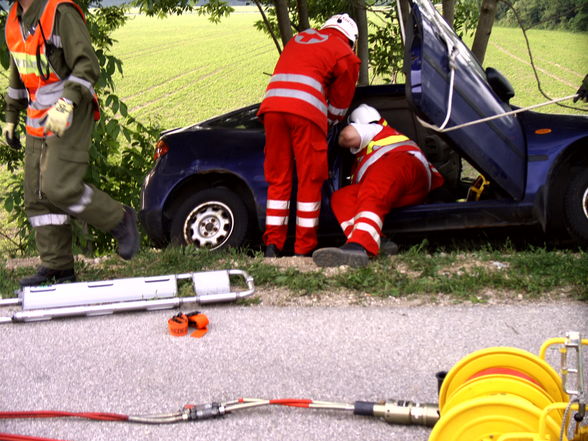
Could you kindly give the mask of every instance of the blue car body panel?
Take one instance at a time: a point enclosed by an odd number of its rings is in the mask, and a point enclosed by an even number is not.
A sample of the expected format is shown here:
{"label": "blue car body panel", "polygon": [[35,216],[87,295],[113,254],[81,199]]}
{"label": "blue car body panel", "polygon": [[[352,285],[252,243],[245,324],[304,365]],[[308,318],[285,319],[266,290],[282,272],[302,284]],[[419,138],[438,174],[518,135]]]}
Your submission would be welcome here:
{"label": "blue car body panel", "polygon": [[[446,117],[450,92],[452,92],[451,112],[447,128],[487,117],[506,113],[505,108],[488,84],[485,74],[469,50],[454,33],[429,1],[415,0],[412,13],[413,27],[412,42],[406,43],[410,48],[410,70],[407,79],[407,96],[419,110],[429,121],[438,126],[442,125]],[[526,168],[526,153],[524,136],[517,118],[513,115],[474,125],[453,131],[447,134],[466,157],[515,199],[522,199],[525,190]],[[452,89],[450,75],[450,56],[453,52],[455,67],[455,76]]]}

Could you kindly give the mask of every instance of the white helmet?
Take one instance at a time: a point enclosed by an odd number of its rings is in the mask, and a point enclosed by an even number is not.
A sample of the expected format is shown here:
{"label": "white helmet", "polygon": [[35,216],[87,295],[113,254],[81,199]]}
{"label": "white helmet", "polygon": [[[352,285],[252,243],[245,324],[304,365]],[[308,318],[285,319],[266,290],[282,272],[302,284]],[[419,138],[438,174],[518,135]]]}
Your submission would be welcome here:
{"label": "white helmet", "polygon": [[370,106],[366,104],[361,104],[355,109],[351,113],[349,117],[349,122],[352,123],[368,124],[373,122],[377,122],[381,119],[381,115],[375,108]]}
{"label": "white helmet", "polygon": [[344,13],[345,14],[338,14],[331,17],[325,22],[321,29],[332,28],[337,30],[344,34],[354,45],[357,41],[358,33],[358,28],[355,22],[348,14]]}

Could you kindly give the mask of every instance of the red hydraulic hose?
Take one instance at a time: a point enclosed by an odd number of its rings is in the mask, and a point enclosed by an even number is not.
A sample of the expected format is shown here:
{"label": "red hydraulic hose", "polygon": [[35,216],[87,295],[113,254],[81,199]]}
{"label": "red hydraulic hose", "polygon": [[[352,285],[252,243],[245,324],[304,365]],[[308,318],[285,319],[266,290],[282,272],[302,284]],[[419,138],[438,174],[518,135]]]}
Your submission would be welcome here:
{"label": "red hydraulic hose", "polygon": [[126,421],[129,419],[128,415],[94,412],[76,412],[54,411],[17,411],[15,412],[0,412],[0,419],[27,418],[45,418],[68,417],[74,417],[93,420],[108,421]]}
{"label": "red hydraulic hose", "polygon": [[[89,412],[75,412],[53,411],[16,411],[14,412],[0,412],[0,419],[25,418],[45,418],[68,417],[73,417],[103,421],[127,421],[129,417],[125,415],[109,413]],[[56,439],[14,434],[0,433],[0,441],[63,441]]]}
{"label": "red hydraulic hose", "polygon": [[295,407],[308,408],[311,403],[312,405],[313,401],[314,400],[306,399],[271,399],[273,400],[269,400],[269,403],[273,405],[282,405],[286,406]]}
{"label": "red hydraulic hose", "polygon": [[0,433],[0,441],[62,441],[64,440],[60,440],[51,438],[46,438],[14,434]]}

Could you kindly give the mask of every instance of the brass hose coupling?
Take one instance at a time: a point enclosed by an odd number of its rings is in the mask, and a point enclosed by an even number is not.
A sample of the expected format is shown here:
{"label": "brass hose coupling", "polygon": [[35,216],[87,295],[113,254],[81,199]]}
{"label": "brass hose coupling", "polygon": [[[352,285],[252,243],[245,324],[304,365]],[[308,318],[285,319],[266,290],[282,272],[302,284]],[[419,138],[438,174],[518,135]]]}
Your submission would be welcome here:
{"label": "brass hose coupling", "polygon": [[356,401],[354,404],[354,414],[358,415],[373,416],[382,418],[387,422],[392,424],[415,425],[420,425],[429,427],[433,427],[439,418],[439,412],[438,405],[433,403],[417,403],[409,401],[399,400],[388,400],[384,402],[378,402]]}

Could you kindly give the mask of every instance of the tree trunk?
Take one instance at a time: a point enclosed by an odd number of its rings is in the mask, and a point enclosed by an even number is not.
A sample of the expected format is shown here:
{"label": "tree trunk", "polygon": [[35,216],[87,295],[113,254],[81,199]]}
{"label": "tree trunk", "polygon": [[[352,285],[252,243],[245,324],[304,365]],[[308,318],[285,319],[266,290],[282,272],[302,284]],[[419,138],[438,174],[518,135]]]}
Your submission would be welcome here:
{"label": "tree trunk", "polygon": [[368,37],[368,27],[367,12],[364,0],[353,0],[353,14],[358,26],[358,32],[357,51],[358,55],[361,60],[360,72],[359,76],[358,85],[369,85],[369,60]]}
{"label": "tree trunk", "polygon": [[299,32],[310,28],[310,23],[309,19],[307,1],[305,0],[297,0],[297,5],[299,21],[298,28]]}
{"label": "tree trunk", "polygon": [[254,0],[255,4],[256,4],[261,15],[264,23],[276,47],[279,54],[281,54],[281,49],[280,44],[275,34],[272,29],[265,13],[262,6],[259,1],[260,0]]}
{"label": "tree trunk", "polygon": [[443,16],[446,21],[450,26],[452,28],[453,28],[455,13],[455,6],[456,0],[442,0],[442,6]]}
{"label": "tree trunk", "polygon": [[497,0],[483,0],[481,7],[479,20],[474,39],[472,47],[472,52],[476,57],[481,66],[483,63],[485,54],[495,18],[497,6]]}
{"label": "tree trunk", "polygon": [[274,0],[274,4],[276,9],[276,16],[278,21],[278,25],[283,46],[285,46],[290,39],[293,35],[290,21],[288,11],[288,4],[287,0]]}

